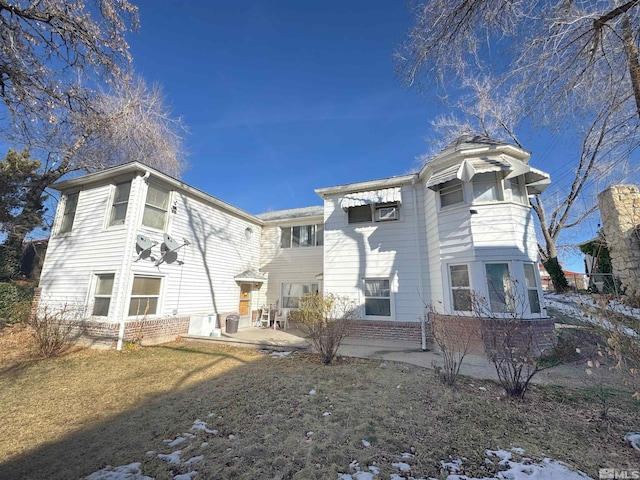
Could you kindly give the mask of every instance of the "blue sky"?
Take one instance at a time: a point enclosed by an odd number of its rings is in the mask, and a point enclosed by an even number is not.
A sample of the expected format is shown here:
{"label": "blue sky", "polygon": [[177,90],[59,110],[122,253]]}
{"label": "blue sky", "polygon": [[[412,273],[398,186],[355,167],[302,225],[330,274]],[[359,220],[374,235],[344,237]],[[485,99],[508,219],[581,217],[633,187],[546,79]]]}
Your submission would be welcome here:
{"label": "blue sky", "polygon": [[[430,150],[425,139],[433,135],[429,121],[448,110],[433,96],[408,89],[395,78],[392,55],[412,23],[405,2],[369,0],[307,2],[283,0],[190,1],[138,0],[141,30],[129,38],[136,71],[149,81],[159,81],[176,116],[182,116],[190,131],[186,139],[190,165],[182,180],[251,213],[322,204],[314,188],[318,188],[403,174],[418,168],[417,158]],[[520,139],[532,153],[531,164],[550,173],[556,182],[549,190],[562,193],[569,178],[567,166],[574,162],[566,138],[551,137],[541,132]],[[569,236],[572,242],[596,235],[598,217],[585,223],[579,233]],[[580,261],[574,257],[569,263],[580,269]]]}

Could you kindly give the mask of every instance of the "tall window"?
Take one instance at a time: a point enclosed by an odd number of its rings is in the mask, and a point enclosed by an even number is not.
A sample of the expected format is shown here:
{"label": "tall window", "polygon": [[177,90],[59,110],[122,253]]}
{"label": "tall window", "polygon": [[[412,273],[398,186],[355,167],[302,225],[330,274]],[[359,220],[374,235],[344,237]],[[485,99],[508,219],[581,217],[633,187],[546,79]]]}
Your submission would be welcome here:
{"label": "tall window", "polygon": [[523,204],[527,204],[527,197],[523,191],[523,185],[521,185],[520,177],[515,177],[507,180],[509,189],[510,189],[512,201]]}
{"label": "tall window", "polygon": [[281,301],[282,308],[299,308],[299,300],[306,295],[313,294],[317,294],[319,291],[319,283],[313,283],[308,284],[298,283],[290,283],[292,284],[283,283],[282,286],[282,303]]}
{"label": "tall window", "polygon": [[368,316],[391,316],[391,308],[390,283],[389,279],[364,279],[365,314]]}
{"label": "tall window", "polygon": [[537,281],[537,277],[535,272],[535,268],[534,264],[530,263],[525,263],[524,265],[525,281],[528,297],[530,309],[531,313],[541,313],[541,309],[538,286]]}
{"label": "tall window", "polygon": [[118,183],[115,186],[115,191],[110,220],[110,225],[120,225],[124,224],[126,216],[131,186],[131,180],[126,182]]}
{"label": "tall window", "polygon": [[315,225],[309,225],[286,227],[280,227],[281,235],[280,248],[286,248],[306,247],[313,246],[319,246],[323,245],[323,224],[319,224]]}
{"label": "tall window", "polygon": [[467,265],[450,265],[449,267],[451,290],[452,294],[453,306],[453,311],[472,311],[472,301],[469,274]]}
{"label": "tall window", "polygon": [[505,313],[513,310],[513,303],[511,293],[511,287],[509,269],[507,263],[494,263],[490,264],[485,264],[488,291],[491,311],[498,313]]}
{"label": "tall window", "polygon": [[157,313],[158,301],[160,293],[161,279],[156,277],[135,276],[133,284],[128,315],[132,316],[153,315]]}
{"label": "tall window", "polygon": [[114,274],[100,274],[96,276],[96,283],[92,315],[97,316],[108,316],[114,281]]}
{"label": "tall window", "polygon": [[495,172],[478,174],[473,177],[472,184],[473,182],[474,201],[479,202],[497,201],[501,200],[500,191]]}
{"label": "tall window", "polygon": [[65,200],[64,211],[60,228],[58,233],[66,233],[71,231],[73,226],[75,216],[79,197],[79,192],[75,192],[67,195]]}
{"label": "tall window", "polygon": [[439,189],[440,201],[441,207],[444,207],[464,202],[463,185],[460,180],[452,180],[442,184]]}
{"label": "tall window", "polygon": [[169,191],[160,187],[150,184],[148,186],[142,223],[146,226],[160,230],[164,230],[166,223],[169,199]]}

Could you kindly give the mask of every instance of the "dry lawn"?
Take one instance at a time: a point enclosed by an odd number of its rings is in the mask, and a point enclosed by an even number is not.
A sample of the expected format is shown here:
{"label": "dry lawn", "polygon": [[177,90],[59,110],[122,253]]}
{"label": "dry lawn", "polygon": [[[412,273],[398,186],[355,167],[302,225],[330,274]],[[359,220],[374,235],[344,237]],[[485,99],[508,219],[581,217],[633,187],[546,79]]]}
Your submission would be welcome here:
{"label": "dry lawn", "polygon": [[[486,475],[492,472],[484,463],[485,449],[523,447],[528,455],[549,456],[597,478],[599,467],[631,468],[640,466],[640,455],[623,442],[624,432],[640,429],[640,406],[625,393],[615,392],[609,421],[599,419],[599,405],[594,395],[585,390],[535,386],[524,402],[503,399],[500,388],[492,382],[464,378],[455,389],[444,388],[429,370],[402,364],[360,360],[340,360],[336,365],[324,367],[317,357],[297,352],[286,358],[273,358],[249,349],[197,346],[179,343],[124,352],[76,350],[56,359],[33,359],[26,334],[15,328],[0,330],[0,403],[3,419],[0,429],[0,479],[78,479],[106,466],[141,461],[144,474],[164,480],[187,470],[145,455],[150,450],[167,454],[182,447],[184,459],[201,454],[205,457],[196,467],[199,479],[337,478],[337,472],[347,472],[350,461],[357,460],[364,466],[377,462],[383,479],[389,477],[391,463],[399,461],[401,453],[415,449],[415,457],[409,460],[413,476],[441,476],[440,461],[466,457],[466,475]],[[171,449],[163,440],[172,439],[189,430],[195,419],[203,419],[220,432],[216,435],[197,432],[197,439]],[[368,449],[362,445],[363,438],[372,443]]]}

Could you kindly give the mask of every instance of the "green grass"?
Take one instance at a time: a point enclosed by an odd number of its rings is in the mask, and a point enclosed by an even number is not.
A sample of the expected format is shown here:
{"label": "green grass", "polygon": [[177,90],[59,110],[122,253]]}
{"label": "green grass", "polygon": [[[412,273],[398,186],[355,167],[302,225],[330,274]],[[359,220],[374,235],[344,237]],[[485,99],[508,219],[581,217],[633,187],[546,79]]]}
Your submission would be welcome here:
{"label": "green grass", "polygon": [[[410,460],[413,476],[440,477],[440,460],[466,457],[466,475],[487,475],[492,472],[484,463],[485,449],[523,447],[527,455],[548,456],[596,477],[600,467],[630,468],[638,464],[637,454],[621,440],[626,431],[638,428],[639,405],[627,394],[616,392],[608,421],[600,420],[597,402],[588,390],[534,386],[524,401],[505,400],[498,384],[463,377],[455,390],[441,386],[430,370],[400,363],[342,359],[328,368],[312,355],[295,353],[285,358],[273,358],[249,349],[174,344],[136,349],[127,352],[78,350],[56,359],[37,360],[26,354],[0,355],[0,400],[4,419],[0,441],[0,478],[36,478],[59,479],[80,478],[106,466],[142,462],[143,473],[164,480],[187,470],[144,455],[149,450],[165,454],[182,447],[184,459],[201,454],[205,457],[197,466],[200,478],[296,478],[336,478],[338,472],[347,472],[350,461],[357,460],[364,466],[377,462],[383,478],[389,478],[391,462],[399,461],[401,453],[415,449],[415,457]],[[170,448],[162,441],[188,431],[198,417],[220,432],[211,436],[201,432],[180,447]],[[363,438],[372,443],[369,449],[362,445]]]}

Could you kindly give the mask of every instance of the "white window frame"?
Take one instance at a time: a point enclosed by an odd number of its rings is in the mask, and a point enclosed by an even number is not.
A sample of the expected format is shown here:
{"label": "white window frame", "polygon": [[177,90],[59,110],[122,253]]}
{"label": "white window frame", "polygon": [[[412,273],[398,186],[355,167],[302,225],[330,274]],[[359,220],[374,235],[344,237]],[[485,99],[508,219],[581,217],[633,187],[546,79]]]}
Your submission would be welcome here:
{"label": "white window frame", "polygon": [[[393,279],[389,277],[364,277],[362,280],[362,310],[364,318],[382,319],[389,320],[393,319],[394,309],[392,289],[393,287]],[[373,315],[367,314],[367,304],[366,306],[367,299],[380,300],[388,300],[389,304],[389,315]],[[368,296],[366,285],[368,281],[384,281],[388,282],[388,296]]]}
{"label": "white window frame", "polygon": [[[484,173],[479,173],[474,176],[471,181],[473,196],[473,204],[490,203],[502,202],[504,198],[503,183],[498,176],[496,172],[488,172]],[[485,199],[479,199],[476,190],[476,185],[488,185],[491,184],[495,189],[495,198]],[[485,193],[489,191],[488,189]]]}
{"label": "white window frame", "polygon": [[[164,278],[160,276],[149,275],[145,274],[134,274],[131,286],[131,290],[129,296],[127,315],[128,318],[135,318],[149,316],[159,316],[162,312],[162,302],[161,304],[164,282]],[[134,294],[135,280],[138,278],[155,279],[159,280],[158,294]],[[156,298],[156,311],[152,313],[142,311],[142,312],[131,313],[131,308],[132,308],[134,299],[142,299],[145,298]]]}
{"label": "white window frame", "polygon": [[[488,261],[483,264],[484,269],[485,283],[487,294],[486,298],[489,304],[487,305],[491,312],[500,315],[513,313],[516,306],[512,304],[513,296],[512,294],[515,287],[512,282],[513,268],[511,262],[507,261],[495,260],[497,261]],[[504,310],[494,310],[494,305],[492,302],[492,287],[489,281],[489,277],[487,269],[488,265],[507,265],[507,284],[505,285],[504,296],[504,302],[501,303],[504,305]]]}
{"label": "white window frame", "polygon": [[[285,298],[290,299],[296,298],[299,306],[299,299],[306,295],[320,293],[321,291],[321,282],[282,282],[280,286],[280,297],[279,302],[280,308],[295,309],[299,308],[296,306],[292,306],[289,302],[285,302]],[[286,286],[295,286],[303,286],[302,291],[306,286],[308,291],[300,296],[294,295],[285,295]]]}
{"label": "white window frame", "polygon": [[[346,212],[347,224],[350,225],[362,225],[366,224],[391,222],[400,220],[400,202],[391,202],[389,203],[374,203],[353,207],[349,207]],[[349,213],[354,208],[365,210],[367,206],[369,209],[369,215],[368,220],[355,222],[351,221]],[[382,213],[386,211],[393,212],[390,216],[389,213]]]}
{"label": "white window frame", "polygon": [[[142,228],[158,231],[166,231],[169,217],[169,212],[172,196],[172,190],[153,182],[149,182],[145,196],[145,202],[142,214]],[[147,211],[158,212],[163,212],[163,221],[161,227],[150,225],[145,223],[145,215]],[[158,191],[160,191],[166,194],[164,206],[160,205],[155,205],[149,202],[149,193],[152,188]]]}
{"label": "white window frame", "polygon": [[[279,248],[284,249],[291,249],[324,246],[324,224],[320,223],[315,224],[296,225],[284,226],[279,226],[280,237]],[[300,236],[298,236],[298,243],[294,244],[294,229],[299,228],[299,229],[311,227],[311,244],[300,244]],[[320,243],[319,242],[319,237],[318,232],[322,231]]]}
{"label": "white window frame", "polygon": [[[126,221],[127,215],[129,212],[129,205],[131,197],[131,191],[133,184],[132,179],[127,179],[125,180],[117,181],[113,183],[111,196],[111,200],[109,204],[108,219],[107,223],[108,227],[116,227],[124,225]],[[126,201],[117,201],[116,194],[117,196],[118,186],[129,183],[129,194],[127,197]],[[120,220],[114,220],[117,205],[122,205],[122,203],[126,205],[124,217]]]}
{"label": "white window frame", "polygon": [[[472,286],[471,281],[472,279],[470,265],[465,263],[466,264],[449,264],[447,270],[448,270],[450,299],[451,311],[469,314],[473,312],[473,307]],[[468,291],[469,297],[469,310],[459,310],[455,308],[456,306],[454,291],[462,291],[464,290]],[[468,281],[468,285],[464,286],[460,285],[453,285],[453,276],[452,267],[465,267]]]}
{"label": "white window frame", "polygon": [[[458,206],[466,204],[465,197],[465,192],[464,183],[460,180],[454,179],[443,183],[439,185],[438,190],[438,197],[439,201],[440,209],[446,209],[446,208]],[[454,193],[458,192],[459,190],[462,196],[461,200],[456,201],[452,203],[448,203],[445,205],[443,201],[443,195],[446,196],[454,194]]]}
{"label": "white window frame", "polygon": [[[539,270],[537,264],[529,262],[524,262],[523,266],[525,282],[524,283],[527,293],[527,299],[529,308],[529,312],[533,315],[542,315],[543,311],[540,283],[538,278],[539,274]],[[534,291],[537,297],[538,311],[533,311],[531,300],[531,296]],[[527,267],[531,268],[531,272],[534,285],[530,285],[529,278],[527,275]]]}
{"label": "white window frame", "polygon": [[[76,191],[69,193],[65,194],[64,205],[60,221],[60,225],[58,230],[58,234],[68,234],[72,232],[78,205],[79,201],[79,197],[80,191]],[[73,211],[71,212],[68,210],[70,206],[70,198],[75,197],[75,203],[73,206]]]}
{"label": "white window frame", "polygon": [[[115,285],[115,272],[100,272],[94,274],[93,288],[92,295],[91,316],[103,318],[104,317],[108,317],[113,297],[113,292]],[[106,315],[99,315],[95,313],[95,309],[96,301],[99,297],[100,299],[109,298],[109,306],[108,304]],[[107,277],[110,276],[112,284],[110,293],[99,293],[99,289],[101,277]]]}
{"label": "white window frame", "polygon": [[[505,180],[504,191],[508,190],[510,193],[510,198],[511,202],[516,203],[522,205],[529,205],[529,203],[526,188],[524,184],[524,178],[521,176],[517,176],[512,178]],[[515,198],[513,193],[515,189],[516,186],[519,193],[519,198]]]}

